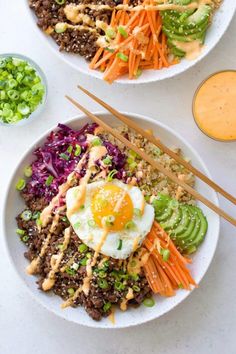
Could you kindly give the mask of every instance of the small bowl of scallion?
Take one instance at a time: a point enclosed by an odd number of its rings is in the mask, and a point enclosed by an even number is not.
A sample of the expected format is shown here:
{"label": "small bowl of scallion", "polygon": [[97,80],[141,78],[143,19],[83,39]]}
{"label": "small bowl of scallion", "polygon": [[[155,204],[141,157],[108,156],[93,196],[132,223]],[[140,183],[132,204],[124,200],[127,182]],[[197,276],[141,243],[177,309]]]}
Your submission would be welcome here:
{"label": "small bowl of scallion", "polygon": [[47,85],[46,78],[42,70],[34,61],[29,58],[19,54],[9,54],[0,54],[0,124],[5,126],[22,125],[30,121],[37,116],[44,106],[45,106],[47,94]]}

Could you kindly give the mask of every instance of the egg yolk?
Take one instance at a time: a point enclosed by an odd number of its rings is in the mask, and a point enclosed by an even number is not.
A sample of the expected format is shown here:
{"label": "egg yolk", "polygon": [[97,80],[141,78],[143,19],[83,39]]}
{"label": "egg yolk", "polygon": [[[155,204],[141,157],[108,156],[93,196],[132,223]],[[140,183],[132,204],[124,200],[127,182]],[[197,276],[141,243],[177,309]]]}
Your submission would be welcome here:
{"label": "egg yolk", "polygon": [[107,227],[110,230],[114,231],[118,231],[124,229],[127,222],[133,219],[133,204],[131,199],[129,195],[126,191],[121,188],[117,186],[112,184],[108,184],[96,190],[92,197],[91,208],[94,220],[101,228]]}

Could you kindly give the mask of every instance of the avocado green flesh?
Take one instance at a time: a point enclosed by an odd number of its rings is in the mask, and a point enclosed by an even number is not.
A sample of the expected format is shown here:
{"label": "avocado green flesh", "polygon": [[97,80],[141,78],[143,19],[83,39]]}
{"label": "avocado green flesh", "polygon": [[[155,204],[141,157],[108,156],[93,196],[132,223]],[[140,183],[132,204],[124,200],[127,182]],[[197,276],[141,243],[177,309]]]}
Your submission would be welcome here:
{"label": "avocado green flesh", "polygon": [[184,232],[187,228],[190,222],[190,216],[188,210],[188,208],[184,205],[182,206],[180,206],[182,213],[182,218],[181,220],[175,229],[171,231],[171,236],[173,239],[177,239],[180,234]]}
{"label": "avocado green flesh", "polygon": [[160,223],[161,227],[165,229],[163,230],[171,230],[175,228],[179,223],[182,217],[182,213],[181,208],[176,208],[178,209],[175,209],[170,219],[162,223]]}
{"label": "avocado green flesh", "polygon": [[161,213],[163,214],[156,214],[156,216],[159,222],[165,221],[166,220],[170,218],[173,212],[172,208],[169,206],[168,205],[166,209],[163,209],[165,210]]}

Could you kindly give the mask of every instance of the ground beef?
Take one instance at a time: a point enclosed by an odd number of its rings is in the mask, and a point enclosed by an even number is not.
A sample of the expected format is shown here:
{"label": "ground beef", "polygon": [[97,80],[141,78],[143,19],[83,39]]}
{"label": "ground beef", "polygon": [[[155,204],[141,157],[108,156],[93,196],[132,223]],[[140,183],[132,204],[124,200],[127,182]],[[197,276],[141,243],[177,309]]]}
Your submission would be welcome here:
{"label": "ground beef", "polygon": [[[136,286],[141,291],[134,291],[134,298],[129,301],[128,305],[138,306],[142,302],[145,297],[150,296],[151,292],[145,276],[142,272],[136,280],[127,274],[126,268],[121,272],[121,266],[118,260],[110,258],[100,270],[95,266],[92,278],[90,282],[90,290],[87,297],[82,291],[79,296],[72,305],[74,307],[83,306],[88,314],[95,320],[98,320],[109,315],[111,311],[110,307],[107,309],[103,306],[108,303],[113,304],[120,304],[127,294],[128,288]],[[86,267],[82,264],[77,271],[67,265],[73,257],[73,263],[78,264],[87,256],[93,257],[94,251],[88,248],[84,253],[77,250],[82,243],[76,234],[72,231],[69,244],[60,265],[60,271],[64,267],[65,271],[61,271],[56,274],[56,281],[52,291],[59,296],[65,301],[70,297],[68,289],[76,290],[81,286],[86,275]],[[49,232],[50,224],[39,233],[37,226],[37,219],[33,219],[36,214],[48,203],[44,198],[35,198],[31,195],[23,192],[22,196],[25,200],[27,206],[32,212],[33,218],[27,222],[23,220],[21,214],[17,218],[17,222],[19,229],[24,230],[28,238],[25,242],[28,248],[24,256],[30,261],[37,257],[41,249],[43,242],[46,238]],[[65,211],[60,212],[60,221],[53,233],[46,254],[41,259],[38,270],[38,278],[37,282],[40,290],[42,287],[42,283],[51,269],[50,263],[52,255],[57,253],[59,248],[63,241],[64,235],[64,231],[69,225],[65,215]],[[118,280],[124,284],[123,290],[116,290],[115,285],[118,275],[123,277]],[[99,286],[99,281],[102,279],[106,280],[108,286],[104,289]],[[97,259],[97,265],[101,260],[102,254]],[[100,272],[103,271],[102,278]]]}

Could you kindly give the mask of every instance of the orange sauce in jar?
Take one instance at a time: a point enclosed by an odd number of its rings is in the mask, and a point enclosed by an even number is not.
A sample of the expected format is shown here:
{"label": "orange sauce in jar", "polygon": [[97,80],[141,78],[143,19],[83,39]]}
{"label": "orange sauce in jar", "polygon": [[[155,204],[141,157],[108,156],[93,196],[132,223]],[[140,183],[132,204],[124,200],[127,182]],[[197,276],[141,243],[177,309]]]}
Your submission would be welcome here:
{"label": "orange sauce in jar", "polygon": [[216,73],[208,78],[200,85],[195,94],[193,101],[193,112],[194,118],[198,126],[205,134],[214,139],[222,141],[229,141],[236,140],[236,71],[231,70]]}

